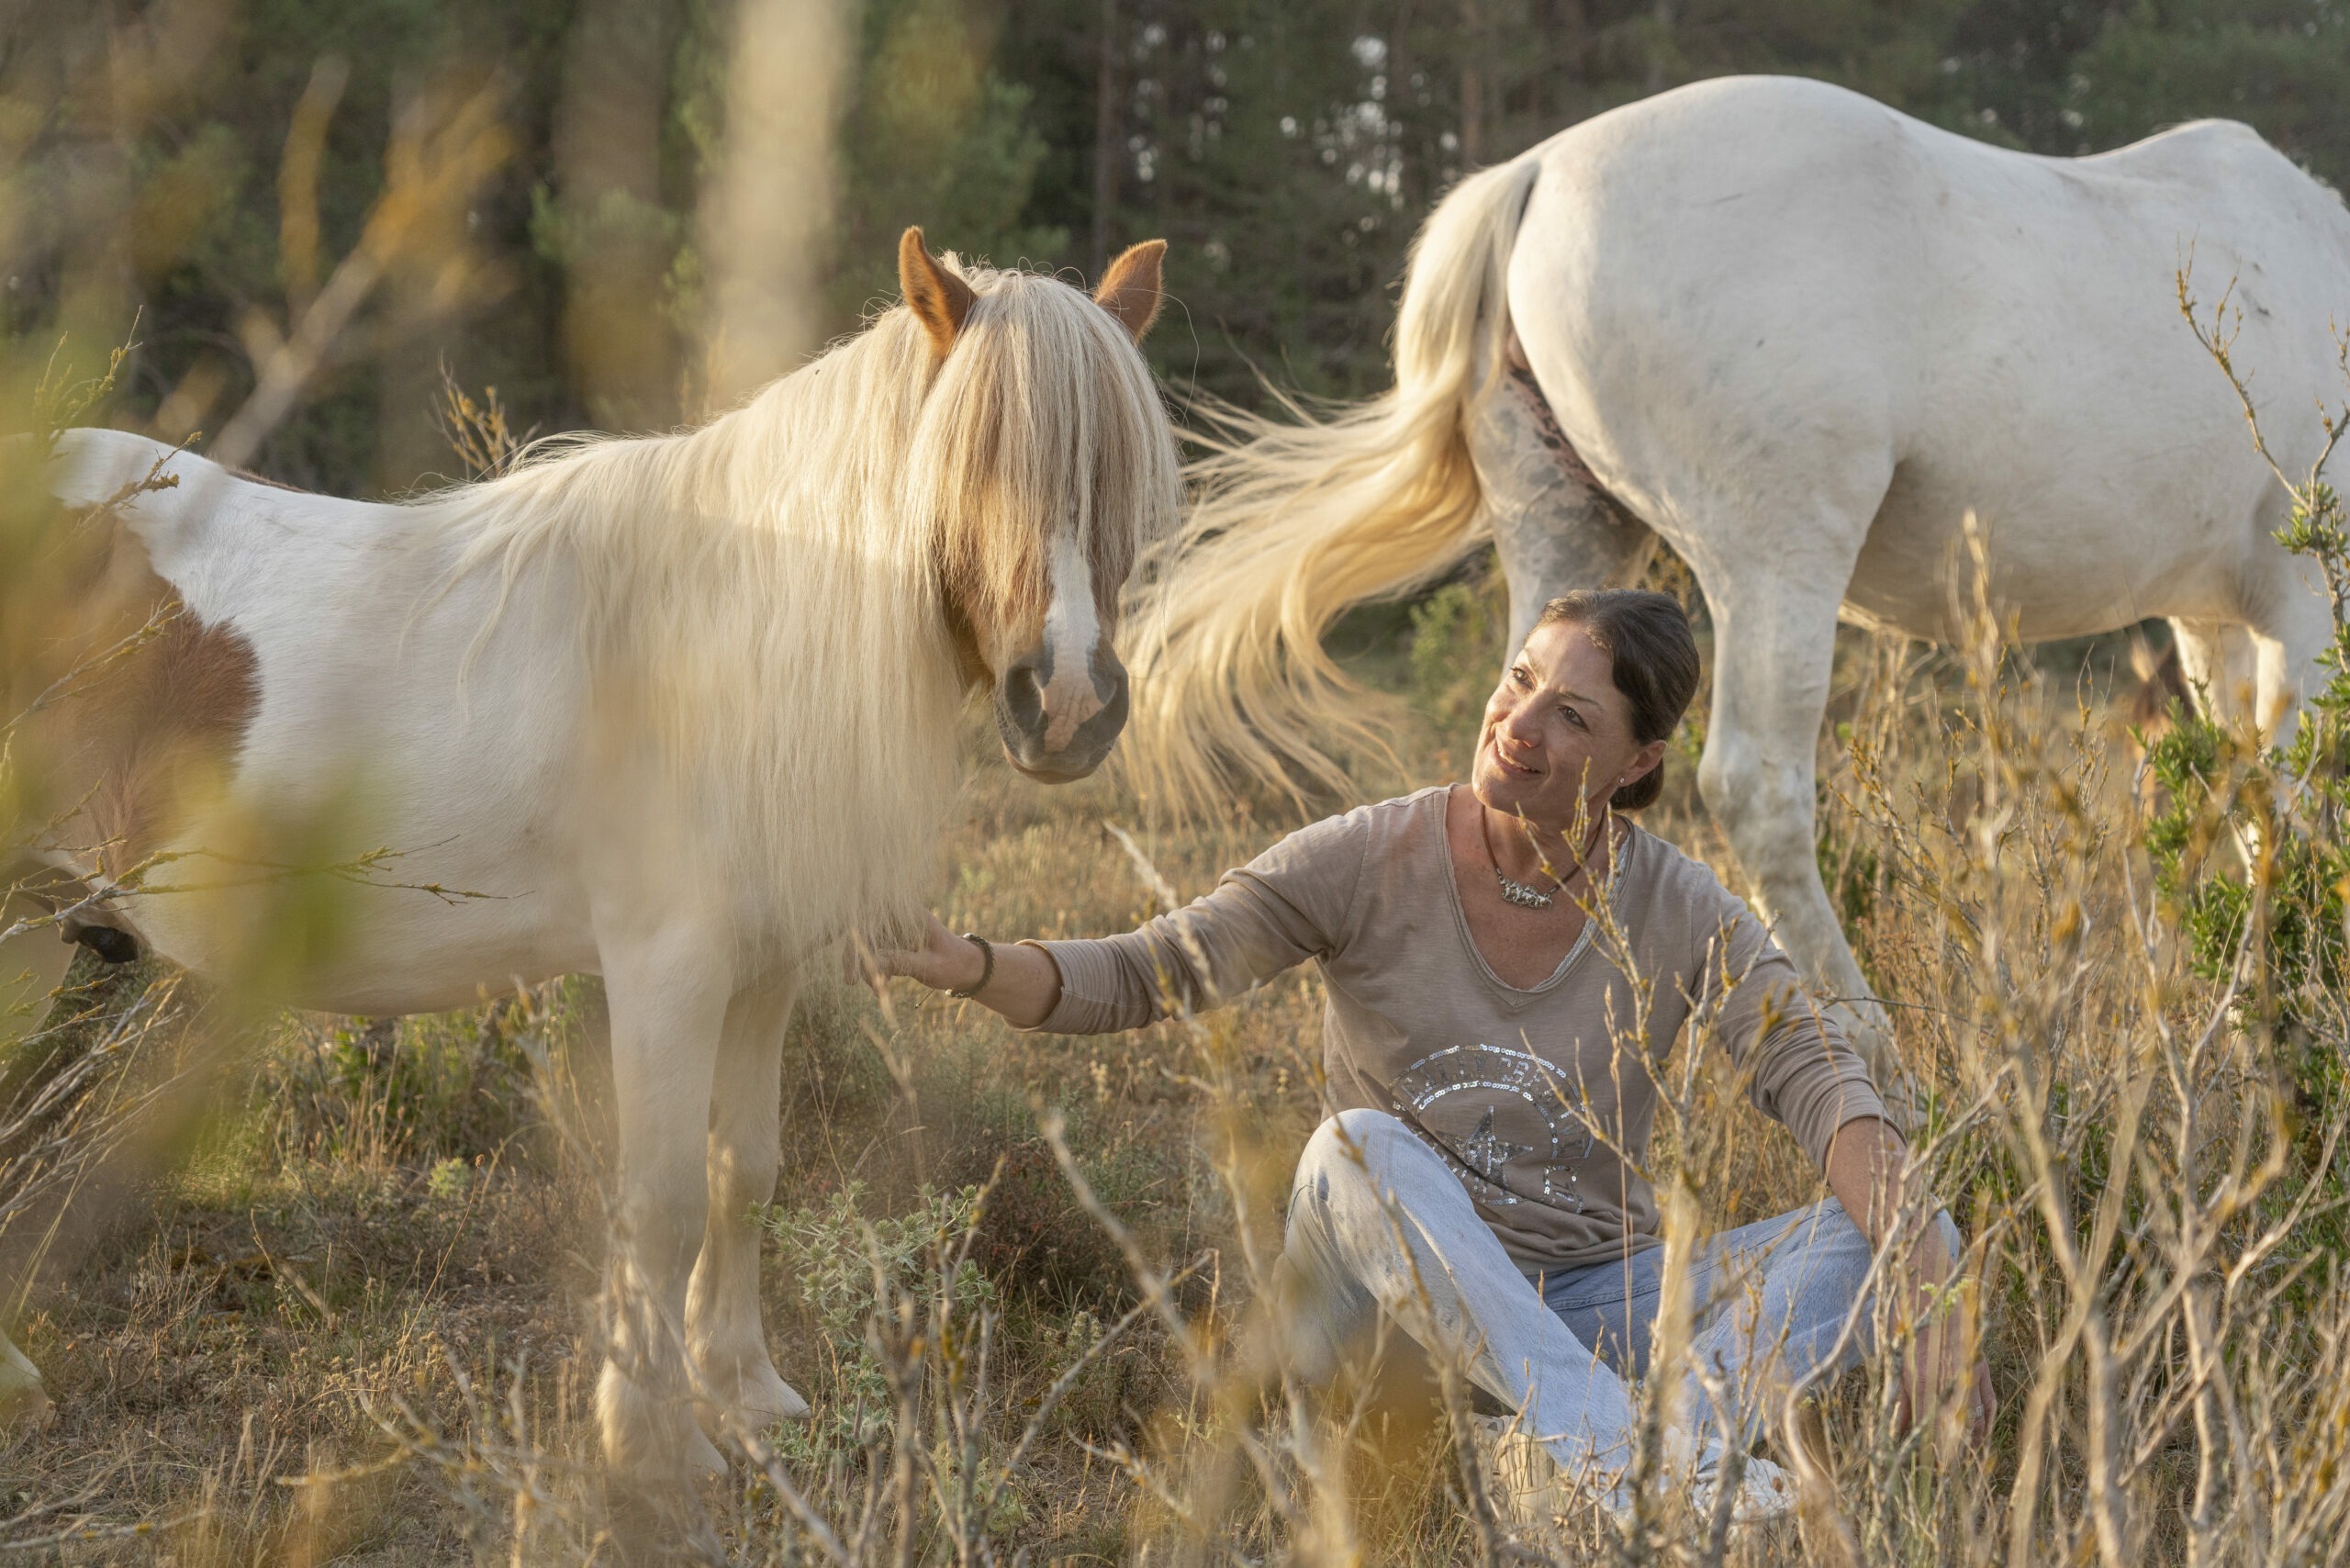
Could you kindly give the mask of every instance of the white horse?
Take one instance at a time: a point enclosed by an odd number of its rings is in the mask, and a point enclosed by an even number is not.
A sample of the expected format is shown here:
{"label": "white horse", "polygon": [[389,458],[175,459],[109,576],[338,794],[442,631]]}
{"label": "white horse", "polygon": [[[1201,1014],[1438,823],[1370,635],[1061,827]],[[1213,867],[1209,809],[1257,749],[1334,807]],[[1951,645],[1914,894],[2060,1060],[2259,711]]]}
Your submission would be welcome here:
{"label": "white horse", "polygon": [[1714,618],[1713,702],[1698,782],[1787,946],[1831,998],[1858,999],[1845,1018],[1889,1088],[1898,1082],[1888,1034],[1823,890],[1814,851],[1815,758],[1839,618],[1940,641],[1953,633],[1951,570],[1969,510],[1986,530],[1990,594],[2029,639],[2068,637],[2171,616],[2195,677],[2232,690],[2216,649],[2232,638],[2266,721],[2285,722],[2331,627],[2308,568],[2274,542],[2288,497],[2250,445],[2238,401],[2177,312],[2176,272],[2189,261],[2209,306],[2230,282],[2267,437],[2288,472],[2313,459],[2322,433],[2313,402],[2343,391],[2327,327],[2350,320],[2350,218],[2338,199],[2240,124],[2200,121],[2095,158],[2031,157],[1938,130],[1849,92],[1804,80],[1746,77],[1685,86],[1601,115],[1456,186],[1419,234],[1397,321],[1395,387],[1364,405],[1280,420],[1232,418],[1233,441],[1197,469],[1205,492],[1169,565],[1136,603],[1131,659],[1142,696],[1126,755],[1159,791],[1196,799],[1235,764],[1272,777],[1336,776],[1311,737],[1348,727],[1347,689],[1318,638],[1346,605],[1421,585],[1491,536],[1511,590],[1513,644],[1559,591],[1635,578],[1661,536],[1691,566]]}
{"label": "white horse", "polygon": [[124,432],[74,430],[59,440],[50,487],[69,506],[98,507],[161,467],[176,487],[146,490],[84,522],[69,608],[81,653],[128,645],[19,743],[46,763],[62,815],[39,836],[40,857],[109,897],[78,916],[101,949],[144,944],[198,972],[248,977],[267,969],[249,948],[285,883],[255,865],[354,865],[377,845],[398,851],[341,894],[341,934],[285,1000],[328,1011],[383,1014],[454,1008],[520,980],[599,971],[609,998],[621,1178],[615,1256],[637,1282],[598,1389],[605,1451],[621,1472],[653,1480],[717,1461],[697,1421],[757,1429],[807,1407],[774,1369],[761,1328],[753,1204],[771,1197],[778,1163],[780,1047],[798,969],[841,935],[919,917],[957,790],[961,711],[984,689],[1011,762],[1048,783],[1085,776],[1106,756],[1125,721],[1126,676],[1112,646],[1120,588],[1138,551],[1178,521],[1180,463],[1161,398],[1136,343],[1159,309],[1161,241],[1127,251],[1091,298],[1048,276],[941,265],[911,229],[900,247],[904,306],[721,419],[673,437],[562,441],[508,476],[402,504],[363,504],[273,488]]}

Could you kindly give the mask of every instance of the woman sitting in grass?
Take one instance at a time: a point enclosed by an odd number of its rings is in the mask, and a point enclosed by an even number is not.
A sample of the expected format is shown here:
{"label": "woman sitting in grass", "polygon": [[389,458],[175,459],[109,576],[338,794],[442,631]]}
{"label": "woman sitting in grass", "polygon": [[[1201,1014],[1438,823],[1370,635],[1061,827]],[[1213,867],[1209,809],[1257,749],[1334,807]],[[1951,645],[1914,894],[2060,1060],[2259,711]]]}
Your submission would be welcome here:
{"label": "woman sitting in grass", "polygon": [[[1853,1050],[1811,1004],[1759,919],[1706,868],[1625,818],[1658,797],[1665,747],[1697,685],[1700,663],[1683,610],[1662,594],[1614,590],[1574,593],[1550,603],[1486,706],[1470,788],[1439,786],[1335,816],[1288,836],[1189,907],[1121,936],[997,946],[933,923],[923,947],[881,954],[884,970],[977,999],[1018,1026],[1075,1035],[1125,1030],[1234,997],[1305,959],[1319,962],[1326,983],[1326,1065],[1332,1115],[1311,1138],[1294,1175],[1284,1254],[1292,1367],[1309,1382],[1331,1378],[1382,1308],[1433,1351],[1465,1356],[1475,1383],[1515,1413],[1501,1465],[1521,1512],[1554,1512],[1582,1491],[1619,1511],[1638,1420],[1626,1380],[1644,1374],[1663,1282],[1657,1204],[1640,1176],[1657,1102],[1654,1075],[1693,1017],[1725,1045],[1758,1107],[1784,1123],[1825,1171],[1831,1199],[1702,1242],[1691,1277],[1695,1340],[1666,1454],[1704,1511],[1729,1481],[1734,1518],[1766,1518],[1793,1503],[1789,1477],[1745,1451],[1776,1406],[1766,1394],[1869,1348],[1869,1263],[1897,1226],[1907,1149]],[[1959,1395],[1979,1440],[1992,1406],[1986,1369],[1964,1366],[1955,1324],[1924,1327],[1902,1370],[1907,1409]],[[1904,1316],[1932,1322],[1931,1294],[1952,1276],[1957,1236],[1945,1215],[1895,1250]]]}

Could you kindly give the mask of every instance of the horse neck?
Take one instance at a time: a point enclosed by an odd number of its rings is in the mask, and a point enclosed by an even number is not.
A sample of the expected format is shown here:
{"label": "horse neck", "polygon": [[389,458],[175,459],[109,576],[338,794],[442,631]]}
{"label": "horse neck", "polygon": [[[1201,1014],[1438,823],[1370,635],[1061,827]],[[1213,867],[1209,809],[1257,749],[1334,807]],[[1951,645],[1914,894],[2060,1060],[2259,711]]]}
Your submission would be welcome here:
{"label": "horse neck", "polygon": [[935,523],[898,505],[898,485],[916,399],[879,396],[876,364],[839,364],[862,340],[688,435],[587,448],[544,502],[562,514],[594,644],[630,651],[653,676],[644,719],[673,769],[701,779],[729,878],[744,867],[769,868],[773,886],[753,890],[754,923],[771,940],[797,948],[843,928],[911,920],[934,876],[937,841],[959,785],[961,681],[937,578]]}

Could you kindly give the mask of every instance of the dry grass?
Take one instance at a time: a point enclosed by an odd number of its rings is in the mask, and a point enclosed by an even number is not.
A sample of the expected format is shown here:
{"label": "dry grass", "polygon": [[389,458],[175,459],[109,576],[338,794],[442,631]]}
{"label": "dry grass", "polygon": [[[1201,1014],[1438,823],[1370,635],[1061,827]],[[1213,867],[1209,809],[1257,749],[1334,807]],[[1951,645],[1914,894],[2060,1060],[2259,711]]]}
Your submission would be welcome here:
{"label": "dry grass", "polygon": [[[21,1341],[50,1375],[58,1419],[0,1448],[8,1543],[68,1562],[577,1562],[655,1548],[742,1562],[1493,1561],[1522,1554],[1484,1503],[1481,1462],[1452,1437],[1462,1390],[1447,1377],[1327,1401],[1248,1379],[1232,1350],[1277,1243],[1287,1170],[1319,1114],[1317,982],[1299,974],[1200,1022],[1094,1040],[1015,1035],[969,1004],[815,987],[794,1026],[778,1223],[807,1289],[771,1266],[767,1316],[779,1364],[818,1406],[812,1428],[752,1445],[682,1513],[606,1491],[585,1400],[598,1356],[604,1163],[593,991],[576,985],[396,1026],[291,1016],[269,1025],[167,1174],[38,1300]],[[1627,1561],[2333,1561],[2350,1486],[2350,1316],[2334,1280],[2341,1188],[2326,1128],[2297,1127],[2278,1056],[2172,952],[2133,856],[2129,761],[2098,700],[1983,646],[1949,655],[1856,639],[1847,645],[1826,834],[1859,945],[1942,1098],[1927,1143],[1938,1189],[1966,1227],[2002,1414],[1988,1453],[1937,1466],[1937,1433],[1897,1434],[1882,1368],[1819,1392],[1825,1450],[1800,1529],[1722,1543],[1660,1500],[1646,1534],[1550,1543]],[[990,762],[974,778],[944,913],[957,928],[1045,935],[1124,929],[1153,909],[1154,890],[1105,823],[1134,827],[1138,850],[1184,895],[1276,835],[1272,814],[1181,837],[1149,833],[1110,783],[1039,791]],[[1700,1232],[1811,1201],[1820,1182],[1699,1040],[1651,1163]],[[1728,870],[1683,768],[1650,824]],[[988,1188],[976,1226],[932,1224],[957,1191]],[[1423,657],[1417,712],[1458,710],[1427,678],[1448,661]],[[1490,630],[1473,613],[1449,633],[1472,666]],[[1406,750],[1433,770],[1447,736],[1426,722]],[[833,1289],[880,1308],[847,1333]]]}
{"label": "dry grass", "polygon": [[[1964,651],[1849,640],[1824,759],[1823,859],[1910,1061],[1938,1094],[1922,1143],[1933,1184],[1971,1238],[1969,1299],[2003,1404],[1987,1451],[1959,1453],[1944,1429],[1897,1430],[1886,1363],[1842,1379],[1772,1435],[1774,1454],[1806,1473],[1803,1523],[1731,1542],[1647,1484],[1636,1529],[1538,1539],[1498,1519],[1457,1375],[1418,1368],[1330,1394],[1295,1388],[1239,1353],[1278,1242],[1288,1171],[1321,1111],[1317,983],[1301,973],[1204,1019],[1100,1040],[1015,1035],[970,1004],[812,984],[794,1025],[767,1313],[778,1364],[817,1406],[809,1427],[736,1443],[732,1472],[685,1500],[617,1494],[598,1466],[588,1395],[605,1339],[606,1113],[593,987],[557,985],[464,1014],[397,1023],[215,1014],[167,1047],[146,1025],[102,1029],[129,1068],[61,1075],[36,1115],[0,1076],[0,1256],[46,1255],[30,1297],[0,1312],[48,1378],[55,1420],[0,1435],[0,1562],[558,1565],[663,1556],[751,1563],[1651,1562],[2194,1564],[2332,1562],[2350,1552],[2350,1310],[2337,1277],[2345,1228],[2334,1134],[2302,1085],[2343,1073],[2339,997],[2315,1038],[2272,1038],[2254,986],[2234,998],[2189,971],[2144,875],[2130,762],[2098,682],[2004,657],[1984,615]],[[389,342],[416,324],[389,306],[442,277],[449,308],[484,282],[460,238],[472,195],[504,153],[487,98],[424,93],[394,129],[384,198],[340,262],[319,254],[314,160],[341,79],[322,67],[287,145],[284,308],[252,318],[256,395],[224,427],[225,448],[250,451],[364,327]],[[1211,830],[1160,834],[1111,781],[1040,791],[990,760],[977,769],[943,907],[951,924],[1012,936],[1115,931],[1268,844],[1286,819],[1244,801]],[[1710,1041],[1687,1042],[1650,1158],[1679,1239],[1811,1202],[1821,1183],[1788,1137],[1759,1119]],[[1451,773],[1495,660],[1492,593],[1450,589],[1407,659],[1400,622],[1359,621],[1354,662],[1402,694],[1391,730],[1415,782]],[[24,448],[0,472],[0,633],[12,675],[46,656],[50,519]],[[39,334],[0,344],[0,404],[64,423],[97,406],[105,386],[66,386]],[[1727,847],[1694,800],[1694,736],[1648,824],[1737,879]],[[453,398],[447,417],[468,470],[494,469],[512,443],[496,404]],[[83,252],[110,255],[129,210],[94,219]],[[53,1199],[71,1192],[85,1224],[52,1228]],[[187,386],[166,407],[199,409],[218,392]],[[1907,1326],[1876,1324],[1897,1358]]]}

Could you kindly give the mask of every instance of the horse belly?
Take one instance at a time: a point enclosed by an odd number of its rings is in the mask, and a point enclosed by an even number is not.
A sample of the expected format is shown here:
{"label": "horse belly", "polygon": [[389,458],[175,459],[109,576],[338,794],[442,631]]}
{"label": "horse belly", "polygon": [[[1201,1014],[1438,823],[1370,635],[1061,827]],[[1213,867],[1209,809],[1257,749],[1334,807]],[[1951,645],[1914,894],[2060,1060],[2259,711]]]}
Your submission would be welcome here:
{"label": "horse belly", "polygon": [[[2277,487],[2245,437],[2242,412],[2224,377],[2177,315],[2168,249],[2143,232],[2127,243],[2086,224],[2076,246],[2079,274],[2041,278],[2035,301],[2024,275],[1993,279],[1975,308],[1924,340],[1916,398],[1889,484],[1854,564],[1847,601],[1869,616],[1936,641],[1953,635],[1953,588],[1972,586],[1964,532],[1970,515],[1980,532],[1992,602],[2030,640],[2109,631],[2157,614],[2237,620],[2271,542]],[[2259,353],[2261,385],[2290,409],[2319,394],[2326,378],[2304,342],[2274,329],[2246,333],[2240,347]],[[2210,262],[2251,270],[2252,258],[2207,238]],[[2286,315],[2316,320],[2311,341],[2323,344],[2323,311],[2295,309],[2272,294]]]}
{"label": "horse belly", "polygon": [[[2046,428],[2032,445],[2013,444],[1958,462],[1909,461],[1899,465],[1859,554],[1844,597],[1852,617],[1936,642],[1962,635],[1975,592],[1973,551],[1966,537],[1970,518],[1980,540],[1989,602],[2028,641],[2112,631],[2157,615],[2233,615],[2261,479],[2216,441],[2190,443],[2198,452],[2173,451],[2156,471],[2105,454],[2059,428]],[[2190,454],[2208,460],[2193,466],[2175,461]]]}
{"label": "horse belly", "polygon": [[[174,847],[185,855],[182,891],[149,892],[132,900],[129,924],[162,955],[216,980],[265,985],[271,1001],[325,1011],[383,1015],[450,1009],[553,976],[598,967],[592,931],[574,867],[549,836],[517,824],[522,814],[492,797],[461,812],[420,812],[415,800],[385,812],[361,798],[285,791],[247,778]],[[291,831],[256,833],[254,823],[274,822]],[[248,857],[263,860],[264,869],[240,874]]]}
{"label": "horse belly", "polygon": [[[253,899],[236,929],[244,942],[268,941],[271,918],[315,920],[328,935],[289,1000],[330,1011],[410,1012],[468,1004],[480,993],[596,964],[579,866],[573,724],[582,700],[570,661],[532,659],[527,610],[470,660],[469,591],[462,588],[412,622],[377,627],[374,644],[397,655],[295,674],[265,700],[241,756],[238,782],[216,830],[227,840],[262,829],[280,862],[308,868],[300,879]],[[264,653],[265,693],[276,661]]]}

